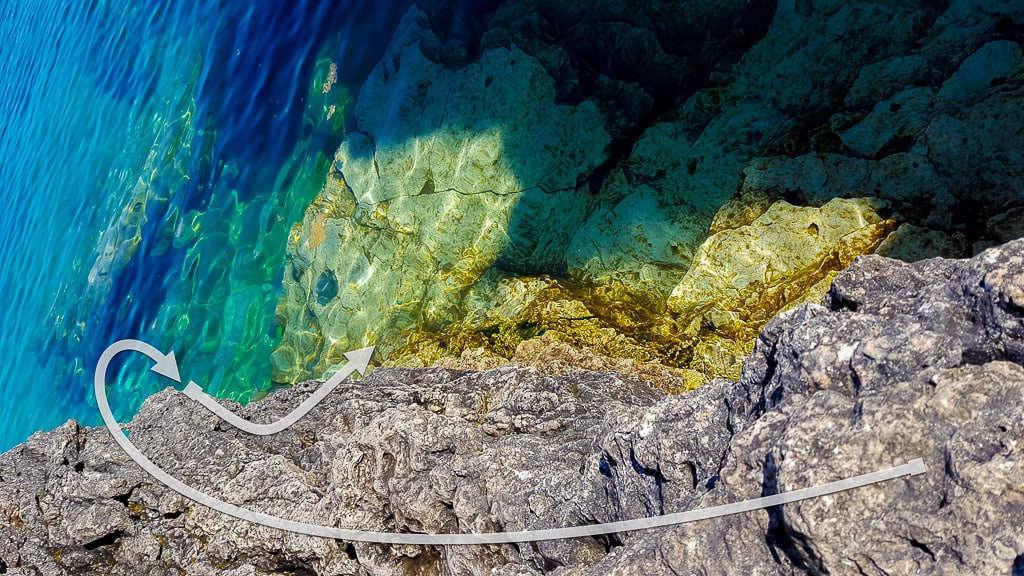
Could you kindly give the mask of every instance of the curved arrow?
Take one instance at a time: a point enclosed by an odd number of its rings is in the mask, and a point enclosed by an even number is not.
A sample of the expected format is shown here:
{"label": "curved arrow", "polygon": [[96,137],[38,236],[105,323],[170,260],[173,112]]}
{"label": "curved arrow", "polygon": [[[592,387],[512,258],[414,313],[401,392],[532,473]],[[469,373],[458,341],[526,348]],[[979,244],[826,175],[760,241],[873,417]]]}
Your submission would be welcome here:
{"label": "curved arrow", "polygon": [[351,374],[357,371],[363,374],[373,352],[373,346],[345,353],[346,357],[349,361],[344,368],[338,371],[313,394],[287,415],[272,423],[266,424],[258,424],[245,420],[221,405],[212,397],[208,395],[197,385],[192,380],[187,384],[183,392],[189,397],[195,400],[232,425],[246,432],[256,435],[269,435],[282,431],[292,425],[324,399],[338,385]]}
{"label": "curved arrow", "polygon": [[[926,471],[922,459],[918,458],[899,466],[825,484],[731,504],[657,516],[608,523],[531,531],[457,534],[418,534],[352,530],[298,522],[254,511],[231,504],[193,488],[167,473],[141,453],[124,433],[112,414],[106,395],[105,375],[110,362],[119,352],[138,351],[155,360],[154,372],[180,382],[176,363],[173,353],[164,354],[149,344],[138,340],[125,339],[115,342],[104,351],[97,364],[94,381],[96,398],[104,422],[114,439],[129,456],[153,477],[184,496],[213,509],[237,518],[279,529],[308,535],[346,540],[388,544],[437,545],[492,544],[575,538],[667,526],[755,510],[822,496],[904,476],[921,474]],[[279,422],[302,410],[297,418],[309,411],[308,400]],[[236,417],[239,422],[254,426],[247,421]],[[194,390],[190,397],[198,399]],[[339,379],[336,374],[331,380]]]}

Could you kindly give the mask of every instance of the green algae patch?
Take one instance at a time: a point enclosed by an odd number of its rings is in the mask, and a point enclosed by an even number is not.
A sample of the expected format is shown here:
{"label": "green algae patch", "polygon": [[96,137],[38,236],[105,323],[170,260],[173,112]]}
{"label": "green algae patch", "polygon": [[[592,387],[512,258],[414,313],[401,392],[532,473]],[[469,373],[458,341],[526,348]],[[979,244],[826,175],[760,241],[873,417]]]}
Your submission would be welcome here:
{"label": "green algae patch", "polygon": [[775,202],[747,224],[732,228],[723,222],[698,250],[693,266],[674,289],[667,302],[675,321],[670,331],[678,340],[693,342],[692,366],[713,374],[737,378],[744,357],[751,351],[753,341],[765,323],[783,309],[807,301],[820,300],[832,275],[850,264],[857,255],[871,253],[896,227],[896,222],[878,217],[870,199],[834,199],[820,207],[798,207],[781,200]]}
{"label": "green algae patch", "polygon": [[[344,360],[343,352],[369,345],[377,346],[377,358],[387,361],[395,349],[418,341],[417,331],[443,332],[462,314],[462,303],[468,293],[499,260],[514,268],[525,268],[534,261],[557,262],[571,232],[587,214],[575,191],[578,182],[604,162],[609,138],[594,104],[557,105],[554,83],[537,61],[515,48],[488,51],[479,60],[455,71],[429,65],[416,45],[393,44],[384,71],[367,79],[355,107],[360,129],[351,133],[334,155],[334,168],[319,195],[290,232],[279,317],[284,320],[282,341],[273,356],[274,380],[288,383],[322,375]],[[484,336],[508,354],[525,335],[517,329],[490,322],[472,327],[493,334]],[[545,224],[529,242],[517,243],[521,232],[544,215]],[[329,272],[335,277],[337,290],[317,291],[319,279]],[[495,120],[516,117],[517,122],[507,123]],[[478,86],[489,92],[481,97]]]}
{"label": "green algae patch", "polygon": [[395,350],[387,362],[403,366],[441,365],[491,366],[498,362],[523,361],[522,345],[534,341],[556,342],[602,359],[607,367],[618,361],[658,364],[683,376],[685,385],[674,381],[663,389],[686,390],[715,377],[738,378],[743,359],[751,352],[758,332],[775,314],[805,302],[821,301],[834,275],[858,255],[873,252],[897,224],[879,217],[869,199],[836,199],[820,207],[796,207],[784,201],[756,197],[747,205],[740,199],[726,205],[715,220],[714,231],[696,252],[694,263],[669,296],[659,299],[648,292],[633,293],[625,285],[582,286],[561,278],[507,276],[493,270],[467,293],[459,319],[442,330],[416,330],[406,345]]}

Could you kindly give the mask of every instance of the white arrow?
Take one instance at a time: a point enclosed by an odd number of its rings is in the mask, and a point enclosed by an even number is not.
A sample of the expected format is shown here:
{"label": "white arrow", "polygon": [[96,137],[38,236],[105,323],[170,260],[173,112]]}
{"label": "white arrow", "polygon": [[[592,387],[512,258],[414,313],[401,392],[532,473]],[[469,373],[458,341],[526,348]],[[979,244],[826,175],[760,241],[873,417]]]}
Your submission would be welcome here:
{"label": "white arrow", "polygon": [[313,394],[287,415],[272,423],[266,424],[258,424],[245,420],[221,405],[212,397],[205,393],[198,385],[191,381],[186,385],[184,392],[187,396],[195,400],[219,416],[230,424],[246,432],[256,435],[268,435],[280,432],[291,426],[324,399],[336,387],[351,374],[357,371],[363,375],[374,350],[372,346],[345,353],[346,357],[349,361],[344,368],[338,371]]}
{"label": "white arrow", "polygon": [[[531,531],[455,534],[417,534],[353,530],[298,522],[246,509],[223,501],[193,488],[167,473],[141,453],[125,435],[110,409],[105,390],[105,374],[110,362],[117,353],[130,350],[140,352],[157,361],[152,371],[180,382],[173,353],[164,354],[149,344],[136,340],[121,340],[109,346],[100,357],[96,368],[94,380],[97,403],[105,424],[115,440],[128,455],[153,477],[184,496],[213,509],[237,518],[279,529],[308,535],[345,540],[389,544],[436,545],[491,544],[538,541],[592,536],[680,524],[765,508],[827,495],[905,476],[926,473],[926,468],[920,458],[899,466],[816,486],[730,504],[663,515],[607,523]],[[349,353],[350,365],[333,377],[315,393],[321,399],[343,378],[357,369],[364,370],[372,347]],[[308,399],[280,422],[301,411],[297,418],[308,411],[318,400],[311,403]],[[197,396],[210,398],[200,391],[189,396],[201,401]],[[214,402],[219,410],[213,410],[220,416],[222,411],[231,414]],[[252,424],[236,416],[238,423]],[[344,376],[338,376],[352,365]]]}
{"label": "white arrow", "polygon": [[150,370],[156,373],[180,383],[180,377],[175,356],[173,352],[165,354],[146,342],[133,339],[123,339],[112,344],[102,353],[97,365],[97,369],[102,366],[104,370],[115,355],[123,351],[139,351],[157,362]]}

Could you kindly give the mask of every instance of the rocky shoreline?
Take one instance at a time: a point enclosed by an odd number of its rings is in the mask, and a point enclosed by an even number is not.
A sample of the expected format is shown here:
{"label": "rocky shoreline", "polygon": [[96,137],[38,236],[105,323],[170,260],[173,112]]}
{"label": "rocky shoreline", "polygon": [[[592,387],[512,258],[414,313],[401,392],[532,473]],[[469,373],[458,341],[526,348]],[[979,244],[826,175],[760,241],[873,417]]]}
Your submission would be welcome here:
{"label": "rocky shoreline", "polygon": [[[339,389],[301,421],[278,435],[257,438],[237,431],[171,388],[152,397],[128,427],[132,441],[154,461],[190,485],[241,506],[306,522],[361,529],[407,532],[509,531],[609,522],[729,503],[827,482],[924,458],[927,473],[817,499],[685,525],[599,537],[510,545],[445,547],[377,545],[301,536],[238,521],[180,497],[148,476],[115,445],[105,428],[84,429],[73,422],[34,437],[0,457],[0,572],[12,574],[194,575],[461,574],[529,575],[538,574],[1020,574],[1024,569],[1024,402],[1024,241],[1014,241],[967,260],[930,259],[911,264],[876,256],[860,257],[836,278],[824,300],[782,313],[763,329],[738,381],[719,378],[693,392],[672,396],[622,373],[565,370],[555,377],[531,367],[508,365],[485,371],[382,368]],[[236,410],[254,421],[278,417],[294,406],[317,385],[307,382]]]}
{"label": "rocky shoreline", "polygon": [[798,503],[667,528],[583,538],[488,546],[393,546],[301,536],[237,520],[191,502],[154,480],[124,454],[106,431],[68,423],[0,455],[0,574],[193,575],[570,575],[639,574],[1024,575],[1024,239],[1024,156],[1024,3],[993,0],[846,3],[829,0],[619,1],[505,0],[460,11],[453,0],[419,0],[410,7],[360,92],[321,191],[289,235],[275,322],[282,338],[271,359],[275,383],[296,385],[234,410],[255,421],[273,420],[303,401],[349,350],[375,344],[382,366],[360,381],[345,383],[297,424],[271,437],[253,437],[234,429],[173,388],[152,396],[128,426],[132,443],[174,477],[232,504],[307,523],[373,531],[428,533],[517,531],[612,522],[720,505],[790,491],[923,459],[927,473]]}

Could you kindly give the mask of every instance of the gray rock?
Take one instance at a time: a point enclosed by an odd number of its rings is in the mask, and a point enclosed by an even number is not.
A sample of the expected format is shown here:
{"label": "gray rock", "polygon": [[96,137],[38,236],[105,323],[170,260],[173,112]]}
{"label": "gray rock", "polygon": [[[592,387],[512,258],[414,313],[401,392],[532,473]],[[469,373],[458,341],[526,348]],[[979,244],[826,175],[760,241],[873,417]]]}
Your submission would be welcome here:
{"label": "gray rock", "polygon": [[1024,565],[1024,488],[1019,447],[1023,436],[1021,394],[1024,389],[1021,346],[1024,335],[1024,242],[1017,241],[968,261],[927,260],[910,265],[875,256],[861,258],[837,278],[823,306],[807,306],[781,315],[766,326],[738,384],[747,396],[733,407],[734,436],[715,488],[701,498],[701,507],[740,501],[891,466],[922,456],[929,470],[925,477],[901,480],[746,515],[732,516],[637,536],[596,566],[567,572],[582,574],[625,574],[659,572],[685,574],[1014,574]]}
{"label": "gray rock", "polygon": [[[1024,241],[1015,241],[965,261],[935,259],[907,264],[877,256],[861,257],[836,279],[824,302],[783,313],[766,326],[739,382],[719,379],[687,395],[663,396],[645,384],[607,372],[575,372],[556,378],[511,365],[484,372],[379,369],[361,381],[346,383],[296,425],[272,437],[252,437],[232,428],[172,388],[151,397],[129,427],[132,441],[155,462],[193,487],[251,509],[307,522],[350,528],[404,532],[514,531],[616,521],[729,503],[828,482],[924,458],[928,473],[785,506],[664,529],[518,545],[446,547],[388,546],[308,537],[238,521],[184,499],[153,480],[121,452],[104,428],[83,429],[73,422],[34,437],[0,457],[0,567],[17,574],[650,574],[1013,574],[1024,562],[1024,461],[1021,457],[1024,417]],[[256,422],[275,418],[293,407],[317,385],[307,382],[236,410]]]}

